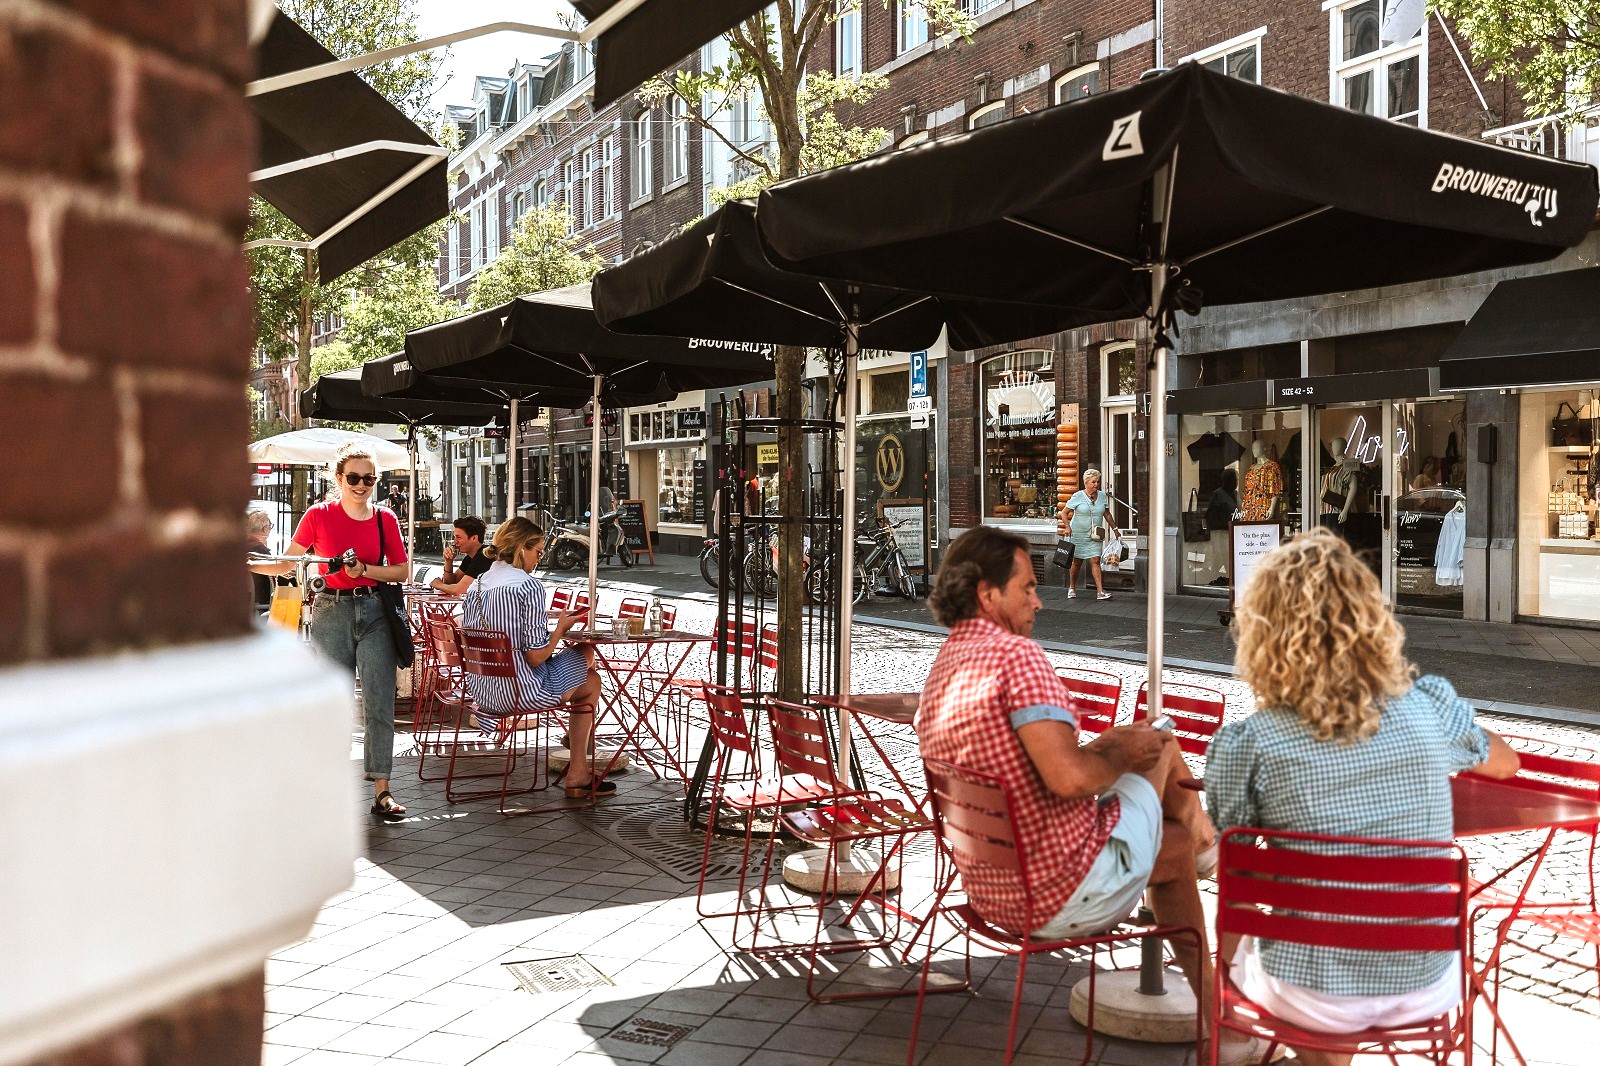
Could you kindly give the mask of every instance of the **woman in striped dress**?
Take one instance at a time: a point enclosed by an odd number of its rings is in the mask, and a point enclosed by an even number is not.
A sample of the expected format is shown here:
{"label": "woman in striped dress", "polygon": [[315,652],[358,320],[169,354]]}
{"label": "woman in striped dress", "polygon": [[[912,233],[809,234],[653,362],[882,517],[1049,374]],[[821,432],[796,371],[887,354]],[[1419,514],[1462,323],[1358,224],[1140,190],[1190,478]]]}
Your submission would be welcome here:
{"label": "woman in striped dress", "polygon": [[467,675],[466,681],[482,718],[494,719],[518,709],[547,708],[570,702],[569,738],[570,764],[562,783],[568,798],[580,799],[592,790],[596,796],[615,793],[615,783],[594,781],[589,758],[589,743],[601,686],[590,645],[558,647],[570,629],[584,620],[588,609],[561,612],[552,623],[547,614],[545,586],[531,574],[544,553],[545,532],[526,518],[518,516],[501,525],[483,554],[493,565],[477,580],[463,601],[462,626],[504,632],[520,655],[515,657],[516,679]]}

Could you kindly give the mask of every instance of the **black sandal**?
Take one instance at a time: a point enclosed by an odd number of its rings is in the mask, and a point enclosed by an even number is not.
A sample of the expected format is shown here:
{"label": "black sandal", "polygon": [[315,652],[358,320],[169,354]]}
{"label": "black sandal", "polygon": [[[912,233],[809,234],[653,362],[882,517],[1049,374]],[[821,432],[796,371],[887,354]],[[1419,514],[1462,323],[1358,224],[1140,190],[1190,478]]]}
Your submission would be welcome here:
{"label": "black sandal", "polygon": [[[390,791],[386,790],[379,793],[371,808],[371,814],[390,822],[403,820],[407,814],[406,809],[397,802]],[[387,806],[384,802],[385,797],[391,802]]]}
{"label": "black sandal", "polygon": [[565,799],[583,799],[592,792],[596,797],[609,796],[615,794],[617,790],[616,782],[605,780],[597,780],[592,777],[590,782],[579,786],[567,786],[563,784]]}

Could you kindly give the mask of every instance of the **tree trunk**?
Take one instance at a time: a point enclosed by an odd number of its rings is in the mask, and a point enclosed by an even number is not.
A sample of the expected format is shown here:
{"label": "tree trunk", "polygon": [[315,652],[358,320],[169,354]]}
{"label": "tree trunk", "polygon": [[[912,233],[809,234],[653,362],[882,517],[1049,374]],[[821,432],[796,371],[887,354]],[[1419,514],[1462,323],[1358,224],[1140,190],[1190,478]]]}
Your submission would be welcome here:
{"label": "tree trunk", "polygon": [[292,400],[292,418],[295,429],[305,428],[308,420],[303,416],[298,400],[298,392],[302,392],[310,386],[313,294],[316,281],[316,269],[312,251],[308,249],[304,252],[303,283],[302,293],[296,316],[297,394]]}
{"label": "tree trunk", "polygon": [[[779,698],[794,701],[804,700],[806,655],[798,654],[803,645],[803,578],[805,491],[807,482],[806,435],[795,428],[780,428],[778,439],[780,470],[779,495],[780,522],[778,544],[778,617],[780,654],[777,681]],[[806,352],[802,346],[778,346],[775,358],[778,417],[796,421],[803,416],[802,392]],[[813,542],[814,551],[821,546]]]}

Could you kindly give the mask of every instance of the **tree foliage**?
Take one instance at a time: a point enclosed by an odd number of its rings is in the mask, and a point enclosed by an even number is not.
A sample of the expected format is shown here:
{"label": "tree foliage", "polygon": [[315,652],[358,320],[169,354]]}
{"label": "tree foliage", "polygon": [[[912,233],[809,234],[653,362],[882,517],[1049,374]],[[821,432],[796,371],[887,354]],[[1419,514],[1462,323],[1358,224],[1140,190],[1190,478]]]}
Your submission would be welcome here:
{"label": "tree foliage", "polygon": [[1431,0],[1430,9],[1452,21],[1469,41],[1474,58],[1486,66],[1491,77],[1513,79],[1525,98],[1530,116],[1559,115],[1600,101],[1600,0]]}
{"label": "tree foliage", "polygon": [[500,255],[477,275],[469,291],[468,304],[474,310],[501,305],[519,296],[588,281],[603,267],[604,261],[572,234],[572,216],[564,204],[546,204],[535,207],[524,214],[513,229],[510,246],[501,250]]}

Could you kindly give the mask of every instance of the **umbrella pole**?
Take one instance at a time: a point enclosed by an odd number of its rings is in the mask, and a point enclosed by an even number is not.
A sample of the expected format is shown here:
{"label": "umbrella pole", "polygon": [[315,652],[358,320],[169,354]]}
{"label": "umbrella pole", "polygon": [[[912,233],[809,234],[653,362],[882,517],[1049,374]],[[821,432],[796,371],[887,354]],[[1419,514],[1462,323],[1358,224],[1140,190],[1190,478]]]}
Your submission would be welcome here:
{"label": "umbrella pole", "polygon": [[513,395],[509,399],[509,424],[508,437],[506,521],[516,516],[517,482],[517,460],[519,409],[519,398]]}
{"label": "umbrella pole", "polygon": [[415,532],[415,518],[417,487],[417,427],[415,422],[408,422],[407,444],[409,459],[409,491],[407,505],[407,523],[406,540],[407,562],[414,566]]}
{"label": "umbrella pole", "polygon": [[1153,719],[1162,713],[1162,682],[1164,647],[1164,578],[1167,549],[1165,523],[1167,467],[1166,462],[1166,410],[1168,349],[1160,342],[1165,336],[1162,326],[1164,291],[1167,286],[1169,263],[1157,260],[1151,267],[1151,305],[1157,340],[1153,353],[1154,369],[1150,384],[1151,391],[1150,474],[1151,496],[1148,508],[1149,519],[1147,553],[1147,649],[1149,718]]}
{"label": "umbrella pole", "polygon": [[593,378],[592,408],[591,471],[589,531],[590,549],[588,572],[588,584],[590,608],[590,620],[583,628],[593,628],[593,620],[598,614],[597,585],[600,534],[599,515],[599,494],[601,470],[601,444],[602,428],[601,393],[602,375],[596,374]]}

